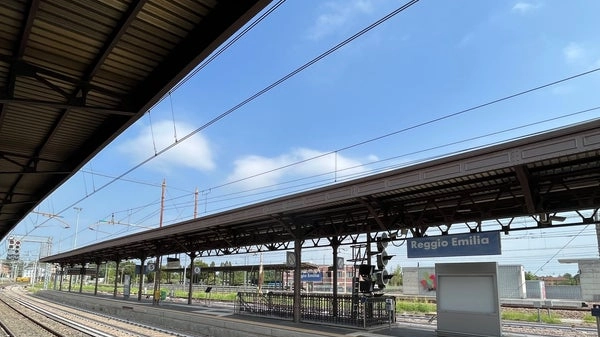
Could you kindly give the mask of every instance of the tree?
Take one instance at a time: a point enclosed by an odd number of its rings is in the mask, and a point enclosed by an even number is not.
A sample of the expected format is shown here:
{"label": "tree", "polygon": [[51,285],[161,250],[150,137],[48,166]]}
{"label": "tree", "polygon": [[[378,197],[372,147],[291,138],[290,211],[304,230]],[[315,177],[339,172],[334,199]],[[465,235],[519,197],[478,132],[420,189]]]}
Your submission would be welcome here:
{"label": "tree", "polygon": [[536,275],[529,271],[528,270],[525,274],[525,280],[538,280],[538,277]]}
{"label": "tree", "polygon": [[[207,279],[209,274],[204,271],[205,267],[208,267],[208,264],[201,260],[195,260],[194,263],[193,267],[190,268],[190,272],[186,274],[186,278],[189,279],[193,277],[192,283],[196,283],[195,284],[199,283],[201,279]],[[194,274],[193,271],[194,267],[200,267],[201,269],[201,274],[199,275]]]}
{"label": "tree", "polygon": [[403,284],[402,270],[401,266],[396,266],[396,267],[392,272],[393,277],[390,279],[389,286],[394,286],[394,287],[398,286],[402,286]]}
{"label": "tree", "polygon": [[574,276],[573,275],[569,273],[566,273],[561,276],[564,278],[565,278],[564,284],[567,285],[577,285],[578,283],[579,274]]}

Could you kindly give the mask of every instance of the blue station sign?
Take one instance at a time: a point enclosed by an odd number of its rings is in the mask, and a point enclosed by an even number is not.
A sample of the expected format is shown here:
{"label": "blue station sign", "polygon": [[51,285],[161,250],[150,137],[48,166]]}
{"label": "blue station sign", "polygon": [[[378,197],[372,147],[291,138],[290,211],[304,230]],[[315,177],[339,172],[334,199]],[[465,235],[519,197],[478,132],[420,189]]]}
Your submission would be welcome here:
{"label": "blue station sign", "polygon": [[315,271],[315,272],[310,271],[308,272],[302,272],[301,275],[301,281],[304,282],[322,282],[323,278],[323,273],[319,271]]}
{"label": "blue station sign", "polygon": [[437,257],[458,256],[489,255],[497,255],[501,254],[500,232],[483,232],[479,233],[475,233],[447,235],[431,237],[409,238],[407,241],[407,258]]}

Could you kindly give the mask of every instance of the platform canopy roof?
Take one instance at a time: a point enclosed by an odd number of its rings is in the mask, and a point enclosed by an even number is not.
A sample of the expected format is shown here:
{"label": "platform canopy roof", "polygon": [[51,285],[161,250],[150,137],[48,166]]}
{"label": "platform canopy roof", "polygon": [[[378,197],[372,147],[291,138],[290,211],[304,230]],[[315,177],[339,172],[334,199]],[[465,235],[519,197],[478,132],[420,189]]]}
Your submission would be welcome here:
{"label": "platform canopy roof", "polygon": [[90,1],[12,0],[0,2],[0,238],[4,236],[45,198],[140,117],[198,65],[270,2],[265,0],[136,0]]}
{"label": "platform canopy roof", "polygon": [[[140,258],[186,252],[194,256],[212,256],[261,251],[288,250],[296,244],[315,247],[335,245],[341,242],[360,245],[365,233],[387,233],[401,240],[405,233],[413,237],[449,234],[451,228],[458,232],[473,233],[485,231],[499,231],[508,232],[536,228],[546,228],[597,223],[597,213],[600,206],[600,119],[590,122],[405,167],[259,203],[95,244],[41,259],[42,262],[69,264]],[[534,226],[513,223],[514,217],[531,216]],[[580,210],[580,216],[568,220],[561,214]]]}

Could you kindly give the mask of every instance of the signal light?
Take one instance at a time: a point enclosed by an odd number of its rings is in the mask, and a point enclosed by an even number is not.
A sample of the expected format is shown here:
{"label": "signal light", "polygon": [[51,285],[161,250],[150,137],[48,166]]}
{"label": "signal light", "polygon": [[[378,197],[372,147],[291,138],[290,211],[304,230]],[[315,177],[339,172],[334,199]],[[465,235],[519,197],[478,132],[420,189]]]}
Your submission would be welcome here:
{"label": "signal light", "polygon": [[359,275],[364,278],[370,278],[374,271],[374,266],[364,264],[359,266]]}
{"label": "signal light", "polygon": [[373,292],[374,288],[374,283],[370,280],[359,281],[359,291],[363,293],[369,293]]}
{"label": "signal light", "polygon": [[379,290],[383,290],[393,276],[388,274],[387,270],[385,268],[393,256],[388,254],[385,249],[386,249],[390,240],[386,232],[381,235],[381,236],[376,239],[377,253],[376,257],[377,261],[377,266],[378,270],[375,274],[375,280],[377,284]]}

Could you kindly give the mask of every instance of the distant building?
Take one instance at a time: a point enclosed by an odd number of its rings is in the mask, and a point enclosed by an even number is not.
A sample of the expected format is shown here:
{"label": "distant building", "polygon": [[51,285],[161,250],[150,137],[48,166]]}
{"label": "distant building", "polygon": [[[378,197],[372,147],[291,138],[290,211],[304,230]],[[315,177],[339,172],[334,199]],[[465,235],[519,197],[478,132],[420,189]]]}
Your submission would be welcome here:
{"label": "distant building", "polygon": [[537,278],[544,282],[546,286],[564,285],[568,284],[569,280],[569,279],[566,278],[561,276],[559,277],[546,276],[542,277]]}
{"label": "distant building", "polygon": [[590,259],[559,259],[559,263],[577,263],[579,271],[579,285],[581,288],[581,296],[583,300],[588,301],[600,302],[600,259],[596,258],[592,258]]}

